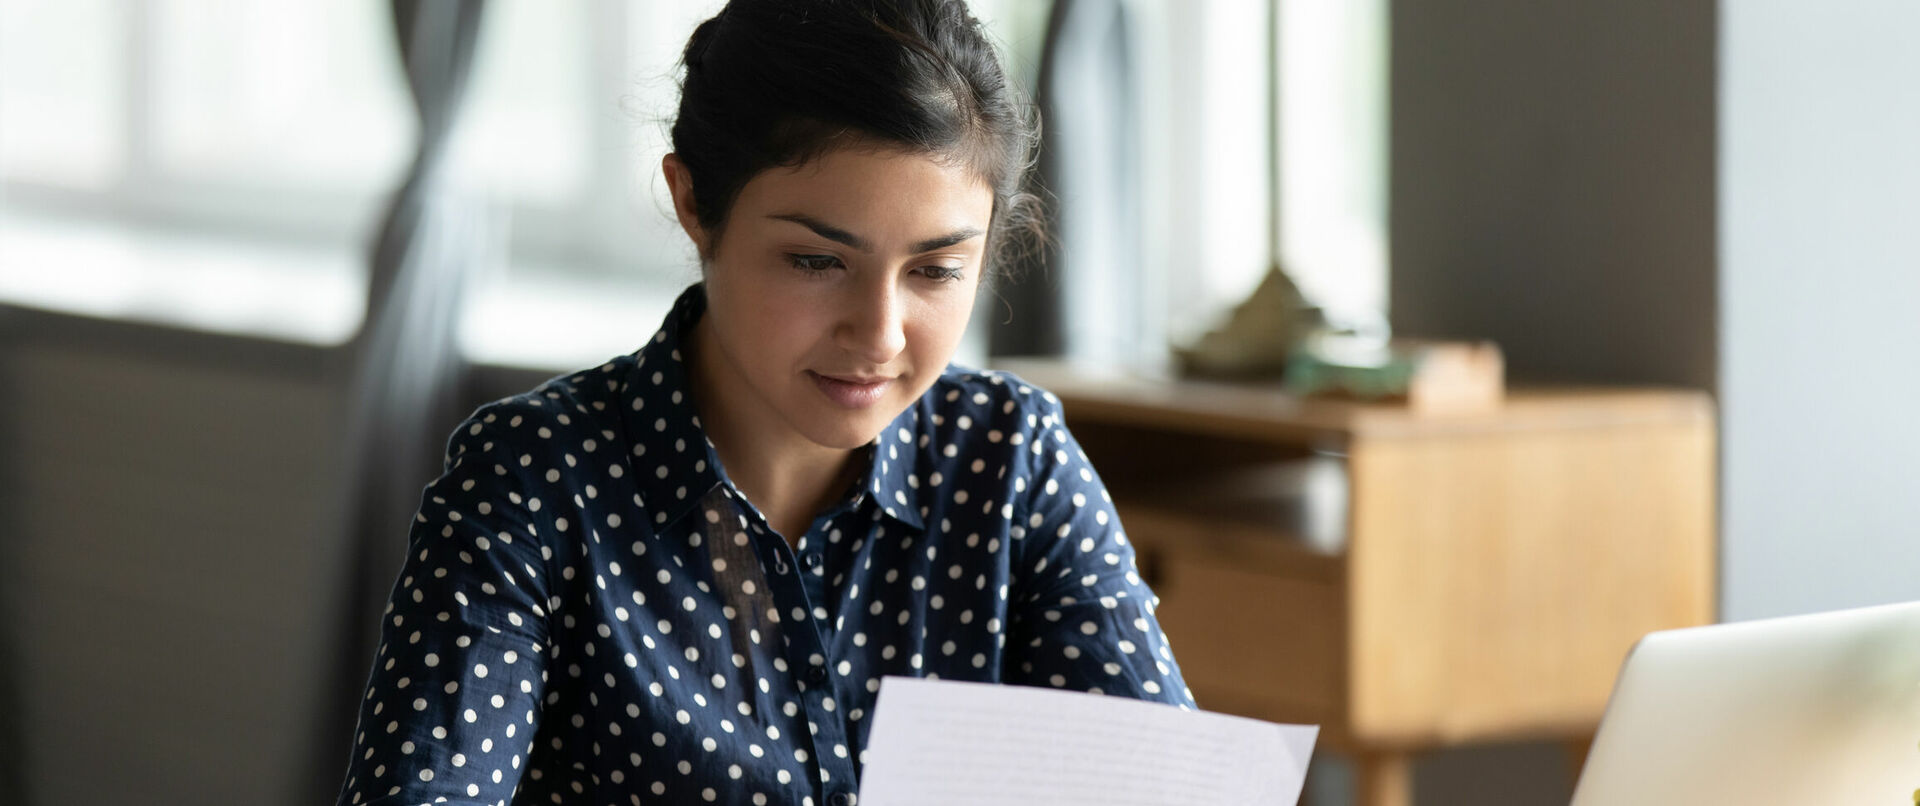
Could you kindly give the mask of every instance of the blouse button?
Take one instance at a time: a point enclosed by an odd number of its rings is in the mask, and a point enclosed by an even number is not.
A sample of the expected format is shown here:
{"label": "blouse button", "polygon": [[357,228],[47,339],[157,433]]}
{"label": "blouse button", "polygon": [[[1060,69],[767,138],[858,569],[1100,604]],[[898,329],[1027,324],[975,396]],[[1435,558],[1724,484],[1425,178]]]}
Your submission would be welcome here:
{"label": "blouse button", "polygon": [[851,795],[843,790],[832,794],[829,800],[830,806],[851,806],[853,801]]}
{"label": "blouse button", "polygon": [[822,557],[817,553],[809,552],[803,556],[802,560],[807,567],[811,569],[818,568],[822,563]]}
{"label": "blouse button", "polygon": [[814,666],[809,669],[808,676],[809,681],[816,684],[824,682],[827,677],[827,670],[822,666]]}

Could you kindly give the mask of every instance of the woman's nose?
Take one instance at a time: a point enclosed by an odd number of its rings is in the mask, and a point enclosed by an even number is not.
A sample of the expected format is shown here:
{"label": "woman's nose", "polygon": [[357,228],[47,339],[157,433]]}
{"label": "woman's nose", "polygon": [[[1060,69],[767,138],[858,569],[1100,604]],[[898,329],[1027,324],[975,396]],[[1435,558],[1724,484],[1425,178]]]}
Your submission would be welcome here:
{"label": "woman's nose", "polygon": [[905,349],[905,342],[902,300],[894,283],[888,281],[863,285],[848,302],[837,336],[843,349],[874,365],[887,365]]}

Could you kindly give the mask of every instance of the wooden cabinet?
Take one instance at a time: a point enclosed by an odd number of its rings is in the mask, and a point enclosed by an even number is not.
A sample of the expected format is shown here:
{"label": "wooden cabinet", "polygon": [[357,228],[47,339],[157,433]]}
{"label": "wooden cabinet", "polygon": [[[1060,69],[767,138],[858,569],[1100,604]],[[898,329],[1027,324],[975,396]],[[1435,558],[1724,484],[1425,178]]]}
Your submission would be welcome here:
{"label": "wooden cabinet", "polygon": [[1161,599],[1159,617],[1201,707],[1270,720],[1321,724],[1324,743],[1356,759],[1363,806],[1409,804],[1409,756],[1422,750],[1491,740],[1556,739],[1581,748],[1597,725],[1621,661],[1633,643],[1648,631],[1711,623],[1716,603],[1715,427],[1709,398],[1691,391],[1632,389],[1514,390],[1496,411],[1423,417],[1394,406],[1290,398],[1270,388],[1097,374],[1043,362],[1006,362],[1003,366],[1061,396],[1070,426],[1113,492],[1123,526],[1139,551],[1143,572]]}

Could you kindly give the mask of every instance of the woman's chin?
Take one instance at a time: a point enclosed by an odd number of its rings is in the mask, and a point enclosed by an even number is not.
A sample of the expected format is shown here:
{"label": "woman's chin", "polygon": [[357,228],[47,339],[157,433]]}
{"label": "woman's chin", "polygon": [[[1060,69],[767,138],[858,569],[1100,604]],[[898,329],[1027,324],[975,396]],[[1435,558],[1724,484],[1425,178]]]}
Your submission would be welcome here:
{"label": "woman's chin", "polygon": [[864,447],[872,442],[888,421],[870,422],[868,417],[848,417],[842,418],[842,422],[820,423],[806,432],[810,440],[822,446],[838,450],[852,450]]}
{"label": "woman's chin", "polygon": [[880,433],[900,412],[886,407],[884,403],[867,410],[851,411],[829,405],[819,406],[807,413],[807,422],[796,424],[803,435],[816,444],[838,450],[851,450],[864,447],[873,441]]}

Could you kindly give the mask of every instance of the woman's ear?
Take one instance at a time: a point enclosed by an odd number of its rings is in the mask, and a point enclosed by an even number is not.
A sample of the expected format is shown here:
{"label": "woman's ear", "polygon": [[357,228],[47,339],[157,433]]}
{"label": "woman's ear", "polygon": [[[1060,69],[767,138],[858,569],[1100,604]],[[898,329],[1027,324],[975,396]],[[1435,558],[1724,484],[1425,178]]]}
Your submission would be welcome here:
{"label": "woman's ear", "polygon": [[670,191],[679,224],[695,245],[702,263],[709,261],[712,255],[707,232],[700,224],[695,209],[691,176],[683,162],[673,152],[663,156],[662,169]]}

